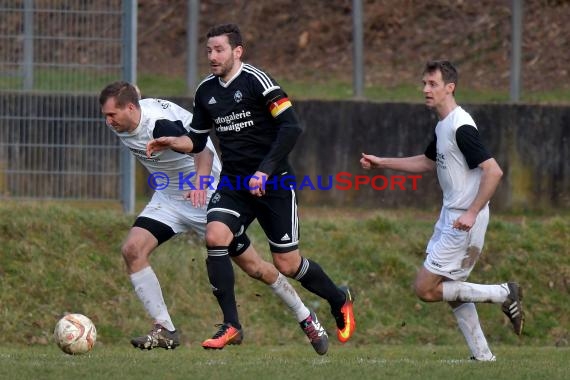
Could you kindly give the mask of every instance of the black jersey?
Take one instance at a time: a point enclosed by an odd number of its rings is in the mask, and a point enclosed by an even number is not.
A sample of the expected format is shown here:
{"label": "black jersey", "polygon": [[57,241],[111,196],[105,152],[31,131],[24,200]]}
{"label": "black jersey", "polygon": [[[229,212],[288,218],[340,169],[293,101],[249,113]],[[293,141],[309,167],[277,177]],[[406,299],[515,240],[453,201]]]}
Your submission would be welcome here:
{"label": "black jersey", "polygon": [[287,156],[292,149],[301,130],[298,119],[286,94],[268,74],[248,64],[242,64],[240,69],[233,78],[226,82],[213,75],[209,75],[199,84],[194,99],[194,114],[188,135],[194,143],[194,151],[200,151],[209,132],[213,126],[219,139],[222,158],[222,174],[233,180],[237,176],[244,177],[253,175],[258,170],[270,175],[291,171]]}

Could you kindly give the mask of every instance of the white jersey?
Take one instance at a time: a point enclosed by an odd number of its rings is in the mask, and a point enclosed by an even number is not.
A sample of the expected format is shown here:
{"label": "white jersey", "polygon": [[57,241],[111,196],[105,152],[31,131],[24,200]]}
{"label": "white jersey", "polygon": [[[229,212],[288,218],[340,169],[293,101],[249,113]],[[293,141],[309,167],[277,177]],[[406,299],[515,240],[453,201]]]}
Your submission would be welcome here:
{"label": "white jersey", "polygon": [[[158,120],[179,121],[187,131],[192,119],[192,114],[176,104],[166,100],[156,99],[143,99],[139,101],[141,109],[141,119],[136,129],[129,133],[116,133],[120,138],[122,142],[146,168],[151,173],[164,173],[165,178],[159,178],[163,182],[168,179],[168,186],[160,191],[166,195],[179,196],[191,189],[186,182],[190,173],[196,173],[194,158],[192,154],[185,154],[176,152],[170,149],[155,153],[149,158],[146,154],[147,143],[154,138],[153,131]],[[208,138],[207,146],[214,154],[211,176],[215,177],[215,182],[210,186],[215,189],[219,179],[221,168],[221,164],[215,149],[210,139]],[[196,174],[188,180],[196,185]]]}
{"label": "white jersey", "polygon": [[458,105],[446,118],[438,122],[435,129],[436,139],[436,162],[438,179],[443,192],[443,206],[449,209],[455,209],[464,210],[468,208],[476,197],[479,187],[482,172],[480,168],[470,169],[456,141],[456,132],[458,128],[464,125],[469,125],[477,128],[475,123],[471,116]]}

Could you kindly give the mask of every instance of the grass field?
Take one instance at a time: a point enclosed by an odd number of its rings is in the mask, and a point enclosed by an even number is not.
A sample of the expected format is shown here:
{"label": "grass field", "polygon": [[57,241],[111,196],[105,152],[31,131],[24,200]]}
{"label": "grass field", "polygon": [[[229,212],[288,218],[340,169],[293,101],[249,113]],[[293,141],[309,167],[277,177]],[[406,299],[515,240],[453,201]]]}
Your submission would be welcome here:
{"label": "grass field", "polygon": [[[348,100],[353,98],[353,90],[352,83],[329,79],[325,82],[307,85],[307,81],[290,81],[277,78],[282,86],[286,89],[288,94],[295,100],[317,99],[322,100]],[[421,91],[421,83],[418,79],[417,85],[404,84],[390,87],[384,87],[380,85],[366,86],[364,90],[365,100],[383,102],[423,102],[423,97]],[[165,97],[188,96],[185,81],[180,78],[169,77],[145,74],[141,74],[137,82],[141,88],[145,97]],[[461,103],[509,103],[509,89],[476,89],[461,87],[456,99]],[[570,90],[560,88],[545,92],[537,92],[523,91],[520,102],[532,104],[570,104]]]}
{"label": "grass field", "polygon": [[220,351],[206,351],[196,346],[182,347],[172,351],[158,350],[143,352],[124,346],[97,346],[92,352],[82,356],[70,356],[62,353],[55,347],[28,347],[14,348],[0,347],[0,379],[121,379],[125,380],[158,379],[269,379],[273,380],[286,379],[399,379],[420,379],[424,380],[437,379],[499,380],[504,379],[555,380],[567,378],[570,348],[536,347],[498,347],[495,351],[499,360],[491,363],[483,363],[467,360],[459,353],[464,351],[463,347],[445,346],[426,346],[376,345],[354,346],[349,343],[343,347],[333,343],[329,353],[324,356],[317,356],[308,345],[262,346],[252,345],[232,346]]}
{"label": "grass field", "polygon": [[[0,326],[0,379],[119,378],[129,379],[220,378],[303,379],[320,378],[475,379],[562,379],[567,373],[570,354],[570,303],[568,298],[570,279],[570,218],[567,210],[546,213],[493,215],[488,230],[484,253],[470,278],[471,282],[492,283],[515,279],[525,287],[526,326],[522,338],[514,336],[510,324],[497,305],[479,304],[478,313],[491,348],[499,360],[495,363],[473,363],[466,360],[470,355],[447,305],[423,303],[414,296],[411,285],[433,227],[438,210],[350,210],[306,207],[301,209],[301,248],[305,255],[318,261],[338,284],[350,284],[356,299],[357,332],[345,347],[334,341],[326,357],[317,357],[289,313],[267,287],[236,270],[236,294],[245,335],[244,345],[212,353],[200,349],[200,342],[214,333],[221,317],[206,277],[203,243],[193,235],[180,236],[160,246],[150,260],[159,279],[174,322],[182,334],[182,347],[172,352],[138,352],[130,347],[129,338],[148,332],[150,322],[133,291],[120,254],[121,243],[134,218],[121,213],[119,205],[5,201],[0,204]],[[73,358],[60,352],[51,339],[54,325],[64,312],[78,312],[88,315],[98,327],[98,342],[92,354]],[[334,324],[327,304],[292,281],[304,302],[318,313],[321,322],[334,336]],[[247,232],[261,254],[268,259],[266,241],[257,223]]]}
{"label": "grass field", "polygon": [[[73,72],[57,70],[35,70],[35,90],[40,91],[72,92],[97,94],[105,85],[116,79],[114,75],[110,74],[101,75],[90,72]],[[353,83],[329,78],[323,82],[312,82],[308,85],[306,80],[294,81],[276,78],[294,100],[306,100],[310,99],[329,100],[348,100],[353,99]],[[142,89],[144,97],[160,97],[164,98],[175,97],[192,96],[194,91],[188,92],[184,78],[164,75],[156,75],[141,73],[138,78],[138,85]],[[421,83],[419,79],[417,84],[404,83],[396,86],[369,85],[364,88],[364,98],[369,101],[388,102],[422,102]],[[476,89],[465,87],[461,87],[456,99],[461,103],[509,103],[509,89]],[[551,91],[523,91],[521,98],[521,103],[538,104],[570,104],[570,90],[563,87],[554,87]],[[21,88],[20,78],[0,78],[0,88]]]}

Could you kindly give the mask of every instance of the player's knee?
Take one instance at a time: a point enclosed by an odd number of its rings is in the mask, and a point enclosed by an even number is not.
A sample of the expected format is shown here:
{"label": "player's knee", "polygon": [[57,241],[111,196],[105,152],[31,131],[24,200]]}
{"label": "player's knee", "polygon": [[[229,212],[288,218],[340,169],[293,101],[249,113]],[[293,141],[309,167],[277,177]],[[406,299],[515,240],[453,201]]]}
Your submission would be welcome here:
{"label": "player's knee", "polygon": [[278,271],[282,273],[284,275],[291,278],[295,275],[296,271],[291,267],[287,265],[282,264],[278,264],[276,263],[275,265]]}
{"label": "player's knee", "polygon": [[436,293],[431,289],[427,288],[421,284],[417,282],[414,285],[414,290],[417,297],[421,300],[425,302],[434,302],[438,300],[436,296]]}
{"label": "player's knee", "polygon": [[221,235],[215,231],[206,231],[205,238],[206,246],[208,247],[225,246],[222,242]]}
{"label": "player's knee", "polygon": [[415,288],[415,293],[417,297],[421,300],[425,302],[429,302],[430,301],[429,297],[429,293],[424,290],[420,288]]}
{"label": "player's knee", "polygon": [[293,277],[297,273],[299,265],[298,265],[297,261],[290,258],[283,254],[274,255],[274,264],[278,271],[284,275],[288,277]]}
{"label": "player's knee", "polygon": [[122,245],[121,250],[122,255],[124,260],[127,264],[130,264],[140,259],[140,251],[136,243],[136,242],[131,241],[127,241]]}
{"label": "player's knee", "polygon": [[206,246],[210,247],[223,246],[228,246],[231,242],[233,237],[230,231],[226,230],[211,228],[207,228],[205,236]]}

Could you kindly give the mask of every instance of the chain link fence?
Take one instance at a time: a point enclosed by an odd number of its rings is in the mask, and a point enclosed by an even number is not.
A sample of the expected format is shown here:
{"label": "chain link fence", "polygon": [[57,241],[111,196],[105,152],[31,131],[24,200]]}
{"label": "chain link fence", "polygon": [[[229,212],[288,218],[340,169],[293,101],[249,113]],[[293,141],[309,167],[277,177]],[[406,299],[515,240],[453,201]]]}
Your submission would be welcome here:
{"label": "chain link fence", "polygon": [[0,197],[22,198],[95,199],[120,199],[122,182],[120,145],[113,133],[104,126],[97,99],[98,92],[108,83],[124,77],[125,4],[120,0],[0,0],[0,107]]}

